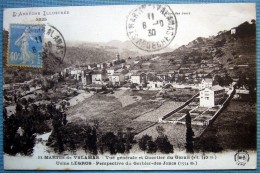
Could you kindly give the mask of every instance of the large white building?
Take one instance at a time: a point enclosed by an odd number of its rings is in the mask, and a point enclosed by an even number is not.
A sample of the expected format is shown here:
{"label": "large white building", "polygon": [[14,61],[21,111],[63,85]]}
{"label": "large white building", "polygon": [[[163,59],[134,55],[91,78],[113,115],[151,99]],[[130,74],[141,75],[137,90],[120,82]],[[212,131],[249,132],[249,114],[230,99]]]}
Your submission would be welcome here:
{"label": "large white building", "polygon": [[208,87],[203,89],[203,90],[200,91],[200,106],[203,107],[213,107],[219,104],[219,101],[224,98],[225,93],[225,89],[218,85],[214,85],[216,86],[213,86],[209,88]]}

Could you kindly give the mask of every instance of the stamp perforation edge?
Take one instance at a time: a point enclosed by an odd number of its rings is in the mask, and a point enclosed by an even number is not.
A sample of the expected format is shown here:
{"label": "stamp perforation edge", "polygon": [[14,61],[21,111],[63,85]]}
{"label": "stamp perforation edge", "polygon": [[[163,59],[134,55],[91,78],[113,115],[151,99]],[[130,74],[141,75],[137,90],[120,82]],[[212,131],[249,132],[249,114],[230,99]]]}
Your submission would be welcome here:
{"label": "stamp perforation edge", "polygon": [[[6,55],[4,55],[5,53],[4,51],[2,56],[6,58],[4,59],[3,60],[3,68],[6,67],[13,68],[11,67],[15,68],[14,67],[21,69],[22,68],[29,69],[27,68],[36,69],[42,69],[43,67],[44,66],[42,57],[41,56],[42,61],[41,59],[41,65],[39,66],[22,65],[9,64],[9,60],[10,46],[11,41],[10,40],[10,36],[11,32],[10,31],[11,25],[19,25],[24,24],[33,25],[46,25],[43,23],[13,23],[9,24],[9,29],[8,27],[9,31],[7,32],[9,32],[7,48]],[[44,38],[43,36],[42,43],[43,44],[44,42]],[[42,47],[42,54],[43,52],[43,45]],[[45,30],[45,26],[44,27]]]}

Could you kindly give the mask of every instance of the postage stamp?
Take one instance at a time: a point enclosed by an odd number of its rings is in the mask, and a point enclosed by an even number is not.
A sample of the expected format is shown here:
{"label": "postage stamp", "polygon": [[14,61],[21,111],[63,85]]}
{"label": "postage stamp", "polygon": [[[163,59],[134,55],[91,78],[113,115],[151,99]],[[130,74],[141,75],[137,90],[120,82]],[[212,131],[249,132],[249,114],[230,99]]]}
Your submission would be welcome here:
{"label": "postage stamp", "polygon": [[132,11],[131,12],[128,17],[126,26],[127,34],[132,43],[137,47],[142,50],[150,52],[157,51],[162,49],[166,47],[171,43],[175,36],[177,31],[177,20],[171,8],[167,5],[153,4],[154,5],[142,5]]}
{"label": "postage stamp", "polygon": [[43,45],[44,29],[44,25],[40,24],[11,24],[10,27],[10,34],[9,51],[9,55],[7,59],[7,65],[11,66],[30,67],[34,67],[38,68],[42,67],[42,57]]}

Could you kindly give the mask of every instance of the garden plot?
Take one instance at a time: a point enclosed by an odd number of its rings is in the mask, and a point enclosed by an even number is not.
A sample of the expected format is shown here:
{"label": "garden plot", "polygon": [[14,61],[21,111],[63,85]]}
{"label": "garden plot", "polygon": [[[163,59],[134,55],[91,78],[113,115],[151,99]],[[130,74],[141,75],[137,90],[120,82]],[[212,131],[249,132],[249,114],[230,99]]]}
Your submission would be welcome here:
{"label": "garden plot", "polygon": [[209,120],[207,117],[203,116],[198,116],[200,117],[196,117],[193,121],[194,122],[199,122],[203,123],[205,121]]}
{"label": "garden plot", "polygon": [[150,112],[148,112],[135,119],[135,121],[145,121],[158,122],[158,119],[163,117],[165,115],[169,113],[183,104],[182,102],[166,101],[168,102],[164,102],[161,106],[154,110]]}
{"label": "garden plot", "polygon": [[203,113],[203,117],[204,116],[214,117],[212,116],[214,115],[216,111],[205,111],[207,112]]}
{"label": "garden plot", "polygon": [[211,108],[203,107],[199,107],[197,102],[190,102],[192,103],[188,105],[179,111],[171,115],[170,117],[166,118],[166,121],[174,121],[178,123],[178,122],[183,124],[186,120],[186,116],[187,112],[189,112],[191,117],[192,124],[197,125],[203,125],[211,119],[215,114],[219,108],[218,106],[216,107]]}
{"label": "garden plot", "polygon": [[185,113],[176,113],[171,116],[165,119],[167,121],[176,121],[186,115]]}
{"label": "garden plot", "polygon": [[[206,109],[202,107],[198,107],[197,112],[202,112],[201,114],[192,120],[192,123],[198,124],[202,124],[209,121],[214,116],[218,109],[218,107],[208,108],[205,110]],[[196,113],[196,110],[195,111]]]}
{"label": "garden plot", "polygon": [[209,108],[205,107],[198,107],[191,112],[192,113],[196,113],[201,114],[207,110]]}
{"label": "garden plot", "polygon": [[[198,107],[198,103],[194,101],[192,101],[192,102],[180,110],[178,112],[174,113],[165,119],[167,121],[178,121],[185,122],[185,117],[187,113],[187,112],[191,112],[193,110]],[[197,116],[199,115],[197,114],[191,114],[191,118],[193,119]]]}
{"label": "garden plot", "polygon": [[[191,120],[195,119],[198,115],[199,117],[199,114],[190,114],[191,118]],[[185,122],[187,120],[185,119],[186,113],[185,116],[184,116],[180,119],[177,121]]]}

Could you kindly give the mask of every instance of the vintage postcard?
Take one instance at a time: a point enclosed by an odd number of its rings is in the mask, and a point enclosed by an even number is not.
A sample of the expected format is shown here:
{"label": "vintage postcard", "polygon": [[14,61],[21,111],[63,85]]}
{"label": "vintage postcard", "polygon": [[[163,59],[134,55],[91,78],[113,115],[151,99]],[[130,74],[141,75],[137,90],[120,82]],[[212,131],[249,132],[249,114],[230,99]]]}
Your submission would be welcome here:
{"label": "vintage postcard", "polygon": [[159,4],[80,6],[28,8],[6,8],[3,12],[3,147],[4,169],[9,170],[193,170],[216,169],[257,169],[257,131],[256,90],[257,82],[256,61],[256,3],[209,3],[207,4]]}

